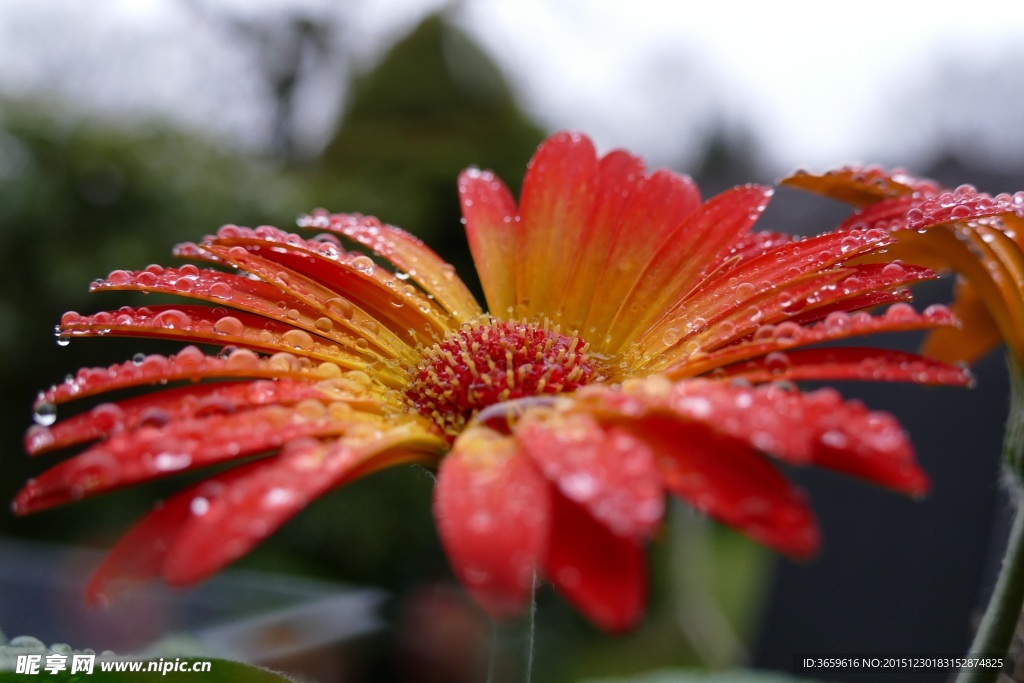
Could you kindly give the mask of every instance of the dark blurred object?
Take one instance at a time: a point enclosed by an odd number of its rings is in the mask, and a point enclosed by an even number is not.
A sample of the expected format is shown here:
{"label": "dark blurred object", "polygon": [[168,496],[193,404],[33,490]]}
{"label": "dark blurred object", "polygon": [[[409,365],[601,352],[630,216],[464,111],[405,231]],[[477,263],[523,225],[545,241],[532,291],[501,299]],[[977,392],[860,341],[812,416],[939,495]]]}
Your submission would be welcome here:
{"label": "dark blurred object", "polygon": [[101,555],[94,551],[0,539],[0,596],[0,622],[10,635],[32,635],[47,644],[66,643],[77,649],[112,650],[118,654],[151,654],[155,656],[214,656],[268,666],[323,681],[361,681],[370,650],[359,647],[360,640],[380,630],[384,625],[377,613],[385,595],[376,590],[355,590],[317,581],[252,572],[227,571],[192,591],[172,590],[155,583],[131,590],[109,606],[94,607],[83,604],[84,583]]}
{"label": "dark blurred object", "polygon": [[476,683],[486,678],[489,646],[489,621],[461,588],[453,584],[425,584],[406,596],[402,604],[396,630],[399,679],[411,683]]}

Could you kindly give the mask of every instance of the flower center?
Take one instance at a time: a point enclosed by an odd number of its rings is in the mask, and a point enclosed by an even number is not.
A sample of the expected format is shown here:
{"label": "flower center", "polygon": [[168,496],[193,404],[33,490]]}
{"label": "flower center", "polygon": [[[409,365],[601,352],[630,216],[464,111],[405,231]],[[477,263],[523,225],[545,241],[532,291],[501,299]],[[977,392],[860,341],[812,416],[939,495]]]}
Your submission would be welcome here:
{"label": "flower center", "polygon": [[454,438],[480,410],[502,402],[547,394],[570,392],[602,378],[597,365],[588,351],[589,345],[574,332],[569,337],[538,323],[496,322],[475,326],[466,326],[447,335],[444,340],[426,350],[405,395],[421,414],[434,420],[447,435]]}

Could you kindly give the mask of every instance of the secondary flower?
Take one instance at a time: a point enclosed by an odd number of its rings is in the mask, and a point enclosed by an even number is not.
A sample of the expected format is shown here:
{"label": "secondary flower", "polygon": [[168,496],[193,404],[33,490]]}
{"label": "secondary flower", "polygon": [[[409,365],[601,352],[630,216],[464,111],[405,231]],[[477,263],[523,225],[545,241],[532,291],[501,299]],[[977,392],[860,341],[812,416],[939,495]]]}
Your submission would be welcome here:
{"label": "secondary flower", "polygon": [[[517,613],[540,574],[595,623],[611,631],[631,626],[642,613],[646,589],[643,548],[661,522],[666,491],[776,550],[801,558],[815,551],[819,539],[809,504],[772,464],[819,465],[911,494],[923,493],[928,485],[896,420],[825,390],[801,394],[790,380],[847,378],[964,384],[964,371],[902,352],[814,344],[875,332],[929,328],[956,322],[941,306],[919,313],[907,304],[907,286],[934,276],[928,269],[897,262],[854,264],[894,244],[889,231],[849,228],[805,239],[751,230],[772,193],[766,186],[740,186],[703,202],[692,180],[662,169],[647,175],[640,159],[618,150],[599,158],[587,138],[562,132],[545,141],[530,164],[519,205],[493,174],[471,169],[460,176],[459,191],[470,245],[489,308],[486,314],[451,267],[409,234],[368,217],[316,212],[299,223],[322,234],[308,239],[273,228],[226,227],[176,253],[203,265],[113,272],[93,288],[175,294],[194,302],[62,317],[60,337],[112,335],[156,337],[224,347],[208,354],[191,345],[172,357],[145,356],[108,368],[86,369],[42,395],[36,408],[43,420],[25,438],[31,453],[96,442],[26,485],[14,503],[21,514],[184,470],[237,463],[169,499],[127,533],[98,570],[89,587],[93,598],[106,593],[115,579],[161,576],[173,585],[198,581],[237,558],[316,497],[361,476],[400,463],[419,462],[439,469],[434,509],[445,548],[459,579],[487,610],[499,617]],[[132,386],[177,383],[149,394],[106,403],[54,424],[55,405]],[[348,238],[378,257],[344,249],[337,238]],[[876,316],[864,309],[889,305]]]}
{"label": "secondary flower", "polygon": [[954,189],[944,188],[930,180],[914,178],[901,171],[887,172],[878,168],[845,167],[819,176],[800,172],[784,180],[783,184],[822,194],[859,207],[840,227],[890,231],[897,242],[889,248],[888,258],[902,258],[938,269],[953,269],[959,274],[953,311],[963,324],[938,329],[930,333],[923,350],[929,355],[951,362],[974,362],[1004,340],[1021,363],[1024,359],[1024,192],[990,196],[967,184]]}

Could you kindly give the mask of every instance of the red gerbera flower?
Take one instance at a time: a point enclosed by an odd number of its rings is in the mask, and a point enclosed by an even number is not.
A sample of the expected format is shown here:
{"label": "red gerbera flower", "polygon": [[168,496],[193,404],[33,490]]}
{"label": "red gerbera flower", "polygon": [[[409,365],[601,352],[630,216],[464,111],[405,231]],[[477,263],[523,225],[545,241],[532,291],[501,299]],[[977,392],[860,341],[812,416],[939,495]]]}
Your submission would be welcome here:
{"label": "red gerbera flower", "polygon": [[[172,357],[150,356],[107,368],[88,369],[42,395],[38,409],[131,386],[189,381],[182,386],[106,404],[27,434],[31,454],[95,440],[85,451],[27,483],[14,505],[23,514],[183,470],[247,459],[168,500],[130,530],[95,574],[88,591],[96,598],[116,579],[161,576],[173,585],[198,581],[238,558],[317,496],[361,476],[402,462],[439,466],[434,512],[456,575],[485,608],[498,617],[517,613],[540,573],[595,623],[611,631],[633,625],[642,612],[646,589],[643,547],[662,520],[665,491],[789,556],[805,557],[819,545],[815,522],[805,498],[779,472],[773,462],[830,467],[914,495],[928,486],[896,421],[826,389],[803,394],[784,380],[848,378],[963,384],[969,380],[962,370],[908,354],[874,349],[811,345],[870,333],[953,324],[952,314],[939,306],[918,314],[907,303],[906,286],[934,276],[925,268],[897,263],[855,264],[893,244],[890,232],[852,227],[806,239],[751,230],[772,193],[766,186],[740,186],[702,203],[692,180],[663,169],[646,175],[642,161],[620,150],[599,158],[587,138],[562,132],[543,143],[529,167],[519,208],[503,184],[489,173],[469,169],[458,180],[468,237],[490,310],[486,314],[451,268],[411,235],[372,218],[316,212],[299,223],[323,234],[310,240],[272,228],[228,227],[176,253],[205,265],[113,272],[93,289],[175,293],[198,303],[63,316],[63,337],[117,335],[160,337],[227,347],[210,355],[191,345]],[[364,246],[388,266],[339,246],[338,235]],[[877,316],[863,310],[884,304],[891,305]]]}

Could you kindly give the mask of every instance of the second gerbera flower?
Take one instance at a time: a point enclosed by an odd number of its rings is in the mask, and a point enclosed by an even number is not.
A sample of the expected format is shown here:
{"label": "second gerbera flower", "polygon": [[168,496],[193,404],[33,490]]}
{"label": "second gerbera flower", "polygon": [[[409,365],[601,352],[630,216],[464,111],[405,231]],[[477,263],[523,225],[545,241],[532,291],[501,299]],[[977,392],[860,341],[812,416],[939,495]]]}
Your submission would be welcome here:
{"label": "second gerbera flower", "polygon": [[[661,521],[666,490],[781,552],[804,557],[818,546],[810,507],[764,454],[785,462],[830,467],[915,495],[928,485],[896,420],[823,390],[804,395],[780,380],[847,378],[966,383],[963,371],[910,355],[874,349],[807,346],[872,332],[927,328],[954,322],[942,307],[919,314],[906,304],[908,285],[933,276],[927,269],[896,263],[852,264],[893,242],[887,231],[850,229],[806,239],[750,231],[771,195],[765,186],[741,186],[703,202],[691,179],[663,170],[647,175],[640,159],[620,151],[599,158],[587,138],[563,132],[544,143],[531,163],[518,208],[506,188],[488,172],[466,171],[458,182],[467,231],[490,311],[486,315],[451,268],[412,236],[370,218],[315,213],[301,224],[324,232],[312,241],[268,227],[253,230],[231,226],[177,253],[207,265],[113,273],[95,288],[175,293],[200,303],[63,316],[62,336],[141,335],[229,347],[213,356],[190,346],[174,357],[148,356],[116,367],[89,369],[41,396],[39,408],[130,386],[188,380],[194,383],[120,401],[29,431],[26,444],[33,454],[89,441],[95,444],[26,485],[14,504],[21,514],[175,472],[272,452],[215,476],[165,502],[122,539],[94,578],[91,592],[102,595],[115,578],[159,576],[179,585],[201,579],[244,553],[318,495],[368,473],[402,462],[440,464],[434,512],[455,572],[482,605],[500,617],[518,611],[539,572],[593,621],[611,631],[632,625],[642,613],[646,588],[643,546]],[[340,235],[371,249],[390,269],[340,246]],[[864,309],[891,303],[879,317]]]}

